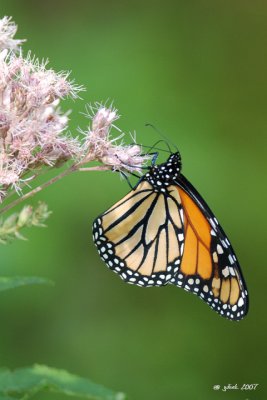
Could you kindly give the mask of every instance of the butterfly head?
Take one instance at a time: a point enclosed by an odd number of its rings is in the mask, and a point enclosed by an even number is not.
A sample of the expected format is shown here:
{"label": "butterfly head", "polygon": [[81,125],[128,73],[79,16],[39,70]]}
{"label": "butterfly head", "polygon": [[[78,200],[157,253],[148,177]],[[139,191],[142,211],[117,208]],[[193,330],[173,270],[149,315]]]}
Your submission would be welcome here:
{"label": "butterfly head", "polygon": [[181,160],[181,156],[179,152],[178,151],[176,152],[171,154],[165,163],[161,165],[167,164],[167,165],[171,164],[171,167],[175,167],[181,170],[181,165],[182,167]]}
{"label": "butterfly head", "polygon": [[171,185],[178,177],[180,173],[182,164],[181,163],[181,157],[179,152],[171,154],[167,160],[167,161],[161,164],[157,165],[151,166],[148,172],[146,173],[145,178],[154,188],[157,191],[165,192],[167,186]]}

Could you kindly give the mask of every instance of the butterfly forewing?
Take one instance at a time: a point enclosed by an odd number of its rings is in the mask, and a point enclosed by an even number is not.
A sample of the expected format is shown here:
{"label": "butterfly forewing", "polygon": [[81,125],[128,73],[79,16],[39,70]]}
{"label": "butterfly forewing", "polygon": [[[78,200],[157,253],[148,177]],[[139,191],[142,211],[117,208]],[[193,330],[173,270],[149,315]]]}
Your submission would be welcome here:
{"label": "butterfly forewing", "polygon": [[93,229],[94,240],[101,257],[110,269],[118,273],[126,282],[144,286],[162,286],[169,282],[177,273],[181,259],[184,235],[181,214],[181,200],[177,191],[171,198],[160,192],[156,191],[150,183],[145,180],[121,200],[103,214],[94,222]]}
{"label": "butterfly forewing", "polygon": [[[185,247],[181,264],[178,274],[171,282],[184,289],[198,295],[202,299],[213,309],[221,315],[234,320],[242,319],[246,314],[248,310],[248,300],[246,287],[237,259],[228,239],[215,217],[204,201],[190,183],[190,187],[185,178],[181,177],[177,187],[180,195],[184,212],[185,236]],[[198,201],[194,201],[197,196]]]}

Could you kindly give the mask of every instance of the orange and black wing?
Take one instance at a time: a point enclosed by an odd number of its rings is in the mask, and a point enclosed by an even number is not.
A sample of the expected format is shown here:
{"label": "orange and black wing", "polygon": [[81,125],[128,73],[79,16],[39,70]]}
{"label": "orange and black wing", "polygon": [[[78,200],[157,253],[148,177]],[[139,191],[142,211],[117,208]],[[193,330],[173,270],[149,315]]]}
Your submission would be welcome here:
{"label": "orange and black wing", "polygon": [[183,213],[185,241],[181,264],[178,273],[170,282],[174,284],[196,294],[221,315],[232,320],[238,320],[243,318],[248,312],[248,295],[245,282],[237,259],[233,249],[226,235],[208,206],[200,195],[196,190],[184,176],[181,174],[177,182],[176,189],[179,194],[181,201]]}
{"label": "orange and black wing", "polygon": [[108,267],[117,273],[124,281],[141,286],[162,286],[168,283],[176,285],[197,295],[222,316],[234,320],[242,319],[248,313],[248,295],[244,279],[238,262],[233,249],[226,235],[206,203],[196,190],[181,173],[181,154],[177,152],[170,155],[165,163],[151,166],[132,191],[112,207],[96,219],[93,225],[93,238],[101,257]]}
{"label": "orange and black wing", "polygon": [[93,238],[102,259],[110,269],[119,274],[122,279],[128,283],[134,284],[145,287],[152,286],[163,286],[175,278],[179,269],[184,245],[184,232],[181,199],[174,185],[169,187],[172,193],[171,197],[155,190],[149,182],[143,180],[130,193],[103,214],[96,219],[93,225]]}

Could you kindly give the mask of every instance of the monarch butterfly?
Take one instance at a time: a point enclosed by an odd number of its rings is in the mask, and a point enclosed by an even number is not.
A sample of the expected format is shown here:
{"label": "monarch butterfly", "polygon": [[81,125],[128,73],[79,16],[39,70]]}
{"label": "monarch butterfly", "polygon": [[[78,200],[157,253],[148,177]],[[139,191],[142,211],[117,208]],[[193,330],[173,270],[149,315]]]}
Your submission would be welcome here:
{"label": "monarch butterfly", "polygon": [[95,220],[93,224],[93,238],[102,259],[110,269],[119,274],[125,282],[144,287],[173,284],[197,295],[203,300],[214,310],[222,316],[232,320],[240,320],[248,313],[248,295],[245,282],[240,267],[233,249],[226,235],[209,207],[197,191],[181,173],[181,159],[179,151],[170,155],[166,162],[148,167],[148,171],[141,177],[137,185],[128,194]]}

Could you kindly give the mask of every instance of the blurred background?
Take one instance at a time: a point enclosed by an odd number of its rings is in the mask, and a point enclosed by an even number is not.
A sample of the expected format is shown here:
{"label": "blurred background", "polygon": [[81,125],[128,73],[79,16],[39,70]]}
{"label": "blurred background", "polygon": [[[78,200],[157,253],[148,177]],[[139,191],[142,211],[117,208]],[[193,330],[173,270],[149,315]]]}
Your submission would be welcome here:
{"label": "blurred background", "polygon": [[[1,247],[1,275],[34,275],[47,277],[55,281],[55,287],[35,287],[18,289],[1,294],[0,309],[0,365],[12,368],[27,366],[36,362],[65,369],[126,393],[130,400],[223,399],[266,399],[266,321],[265,302],[267,272],[265,251],[266,233],[266,128],[267,4],[259,0],[226,2],[209,0],[121,1],[50,0],[42,1],[26,0],[22,1],[0,0],[1,16],[12,16],[19,27],[17,38],[27,38],[24,51],[31,49],[38,58],[49,58],[51,67],[57,70],[72,70],[72,77],[88,88],[81,101],[63,103],[64,109],[73,108],[70,126],[74,135],[78,126],[84,128],[88,122],[80,113],[88,102],[112,100],[122,116],[118,124],[124,131],[136,131],[139,142],[150,146],[160,137],[144,124],[151,122],[177,145],[183,157],[183,172],[198,189],[213,210],[229,236],[239,258],[250,293],[250,312],[245,320],[235,323],[221,318],[196,297],[174,287],[144,289],[125,284],[105,266],[98,256],[91,237],[91,221],[129,191],[127,183],[120,180],[118,175],[107,172],[83,173],[68,177],[47,189],[32,201],[45,200],[53,212],[45,229],[33,228],[25,233],[29,239]],[[254,392],[234,391],[226,392],[213,390],[214,385],[230,384],[259,383],[259,388]],[[62,399],[57,394],[37,398]]]}

